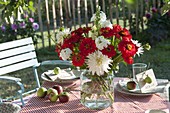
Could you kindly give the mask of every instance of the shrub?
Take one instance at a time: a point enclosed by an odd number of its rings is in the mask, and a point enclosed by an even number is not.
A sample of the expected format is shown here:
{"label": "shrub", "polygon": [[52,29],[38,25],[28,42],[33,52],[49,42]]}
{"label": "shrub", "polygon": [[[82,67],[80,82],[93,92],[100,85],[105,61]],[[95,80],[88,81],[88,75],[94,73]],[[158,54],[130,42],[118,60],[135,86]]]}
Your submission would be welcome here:
{"label": "shrub", "polygon": [[170,38],[170,32],[167,31],[170,29],[170,9],[165,15],[161,15],[161,12],[155,8],[152,8],[151,12],[146,13],[146,27],[147,27],[144,31],[139,34],[140,40],[144,42],[150,42],[151,46],[152,45],[156,42],[158,42],[168,38],[169,36]]}
{"label": "shrub", "polygon": [[0,43],[1,43],[5,42],[19,39],[23,38],[32,37],[33,39],[35,44],[37,43],[37,39],[42,37],[38,34],[36,32],[39,28],[39,24],[35,22],[34,23],[34,19],[26,15],[25,14],[24,19],[14,21],[14,23],[12,24],[8,23],[10,24],[3,23],[1,26],[0,33]]}

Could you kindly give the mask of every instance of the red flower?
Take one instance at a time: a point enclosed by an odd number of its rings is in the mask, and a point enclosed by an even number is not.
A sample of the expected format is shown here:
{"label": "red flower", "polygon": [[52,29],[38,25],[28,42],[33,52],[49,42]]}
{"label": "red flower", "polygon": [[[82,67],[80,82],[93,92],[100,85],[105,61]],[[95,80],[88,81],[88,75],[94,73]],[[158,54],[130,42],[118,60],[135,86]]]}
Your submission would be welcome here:
{"label": "red flower", "polygon": [[79,28],[71,33],[74,33],[80,35],[84,34],[82,33],[87,33],[92,29],[89,27],[82,27],[84,28]]}
{"label": "red flower", "polygon": [[133,57],[123,57],[124,61],[128,64],[133,64],[134,62]]}
{"label": "red flower", "polygon": [[74,44],[80,41],[83,37],[82,36],[75,33],[72,33],[70,37],[66,40],[67,43],[71,43]]}
{"label": "red flower", "polygon": [[88,33],[91,29],[91,27],[83,27],[83,33]]}
{"label": "red flower", "polygon": [[107,38],[109,38],[113,36],[114,35],[112,29],[108,27],[104,27],[106,28],[102,28],[100,29],[101,35]]}
{"label": "red flower", "polygon": [[113,24],[113,30],[112,30],[114,34],[117,38],[120,38],[120,34],[119,33],[122,29],[123,28],[119,25],[115,24],[114,26]]}
{"label": "red flower", "polygon": [[79,28],[70,33],[73,34],[82,35],[83,33],[83,29],[81,28]]}
{"label": "red flower", "polygon": [[118,46],[118,50],[121,51],[123,57],[131,57],[135,55],[137,51],[137,49],[136,45],[131,42],[132,41],[126,42],[128,41],[123,41],[119,43]]}
{"label": "red flower", "polygon": [[130,35],[128,35],[122,36],[122,40],[125,41],[131,41],[132,37],[131,33]]}
{"label": "red flower", "polygon": [[70,48],[72,51],[74,46],[72,43],[68,43],[68,41],[66,39],[61,47],[61,49]]}
{"label": "red flower", "polygon": [[82,55],[86,56],[90,53],[94,52],[97,48],[95,44],[95,41],[90,38],[84,38],[80,43],[79,49]]}
{"label": "red flower", "polygon": [[122,28],[124,29],[119,32],[120,36],[126,36],[130,35],[129,30],[126,29],[126,28]]}
{"label": "red flower", "polygon": [[119,25],[115,24],[114,26],[113,24],[113,31],[115,34],[119,33],[122,29],[123,28]]}
{"label": "red flower", "polygon": [[110,58],[116,55],[116,51],[114,50],[114,46],[110,45],[108,47],[103,49],[101,52],[105,55],[106,55]]}
{"label": "red flower", "polygon": [[85,61],[84,56],[83,56],[79,54],[76,55],[75,53],[72,57],[72,62],[74,66],[79,66],[79,67],[83,66],[83,65]]}

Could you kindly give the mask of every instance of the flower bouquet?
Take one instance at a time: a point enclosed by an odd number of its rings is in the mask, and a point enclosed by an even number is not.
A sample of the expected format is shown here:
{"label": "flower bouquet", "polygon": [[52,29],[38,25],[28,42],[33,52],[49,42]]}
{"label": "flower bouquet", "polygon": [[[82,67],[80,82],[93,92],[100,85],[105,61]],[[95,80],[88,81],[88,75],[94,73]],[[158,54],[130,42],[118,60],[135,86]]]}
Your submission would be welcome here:
{"label": "flower bouquet", "polygon": [[137,41],[132,39],[132,36],[129,31],[125,28],[123,28],[119,25],[113,25],[109,20],[108,21],[104,12],[100,11],[100,8],[98,8],[95,14],[91,17],[91,22],[94,22],[94,25],[90,27],[82,27],[72,31],[62,28],[57,32],[56,37],[56,51],[59,57],[63,60],[71,60],[73,65],[78,68],[87,70],[82,74],[81,78],[81,103],[86,106],[92,109],[103,109],[109,106],[113,103],[114,99],[113,94],[113,75],[114,71],[118,70],[119,63],[122,62],[129,64],[133,64],[133,57],[136,55],[141,55],[144,51],[144,47],[150,47],[147,45],[143,46]]}

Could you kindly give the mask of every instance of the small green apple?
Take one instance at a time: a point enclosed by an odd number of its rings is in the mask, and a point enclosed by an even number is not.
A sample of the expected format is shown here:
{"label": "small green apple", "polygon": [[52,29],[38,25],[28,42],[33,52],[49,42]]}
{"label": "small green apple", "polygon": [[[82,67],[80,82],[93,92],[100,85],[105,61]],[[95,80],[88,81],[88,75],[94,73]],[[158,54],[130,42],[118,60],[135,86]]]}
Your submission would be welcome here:
{"label": "small green apple", "polygon": [[37,96],[43,98],[47,95],[47,89],[44,87],[40,87],[37,91]]}
{"label": "small green apple", "polygon": [[53,88],[49,88],[47,91],[47,95],[49,95],[53,90]]}
{"label": "small green apple", "polygon": [[47,93],[48,97],[51,93],[55,93],[57,96],[58,94],[57,90],[53,88],[49,88],[47,91]]}
{"label": "small green apple", "polygon": [[54,70],[53,70],[55,75],[58,75],[59,74],[61,69],[59,67],[55,67]]}
{"label": "small green apple", "polygon": [[58,99],[58,94],[57,94],[53,92],[49,94],[49,100],[52,102],[56,102]]}

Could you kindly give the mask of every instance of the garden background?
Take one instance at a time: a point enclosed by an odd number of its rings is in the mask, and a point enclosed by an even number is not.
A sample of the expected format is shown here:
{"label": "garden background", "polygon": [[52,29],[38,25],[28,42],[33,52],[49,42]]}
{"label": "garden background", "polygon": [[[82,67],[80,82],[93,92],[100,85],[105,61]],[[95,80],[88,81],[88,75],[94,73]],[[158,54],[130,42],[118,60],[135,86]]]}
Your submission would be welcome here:
{"label": "garden background", "polygon": [[[73,30],[79,27],[87,26],[91,25],[90,19],[92,15],[96,10],[97,5],[102,7],[100,8],[104,11],[113,24],[120,24],[120,25],[129,29],[134,38],[138,39],[142,43],[148,42],[152,47],[150,51],[146,51],[141,57],[136,57],[134,62],[143,62],[148,64],[149,68],[153,68],[156,78],[161,78],[170,79],[170,18],[170,6],[166,4],[168,4],[169,0],[42,0],[36,0],[38,1],[30,0],[0,0],[0,6],[1,18],[0,43],[15,40],[22,38],[31,37],[34,39],[36,50],[39,62],[46,60],[54,60],[58,59],[57,53],[55,53],[55,44],[53,40],[55,40],[56,31],[61,27],[67,27]],[[9,74],[13,76],[22,78],[26,90],[29,90],[30,88],[35,86],[34,76],[32,76],[31,69],[27,69],[25,70],[19,71]],[[0,97],[10,96],[17,87],[15,89],[15,85],[11,83],[10,87],[5,84],[7,82],[1,81],[2,85],[0,85]],[[120,71],[114,76],[120,76],[127,77],[132,76],[132,69],[131,65],[120,64]],[[41,73],[49,69],[50,68],[44,67],[39,69],[39,77],[42,83]],[[15,28],[14,24],[19,25],[23,24],[23,22],[28,26],[22,26]],[[32,26],[34,22],[38,26]],[[50,67],[52,69],[55,67]]]}

